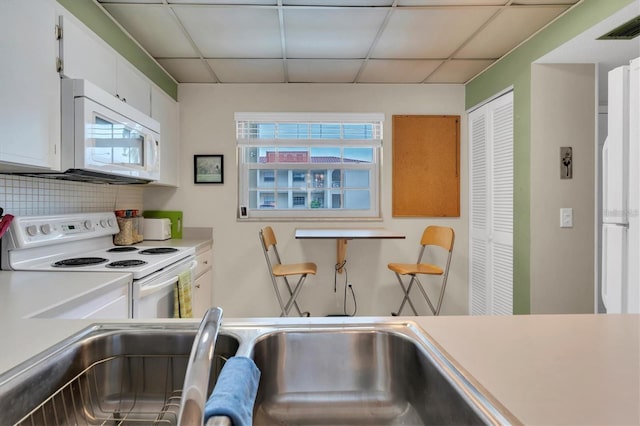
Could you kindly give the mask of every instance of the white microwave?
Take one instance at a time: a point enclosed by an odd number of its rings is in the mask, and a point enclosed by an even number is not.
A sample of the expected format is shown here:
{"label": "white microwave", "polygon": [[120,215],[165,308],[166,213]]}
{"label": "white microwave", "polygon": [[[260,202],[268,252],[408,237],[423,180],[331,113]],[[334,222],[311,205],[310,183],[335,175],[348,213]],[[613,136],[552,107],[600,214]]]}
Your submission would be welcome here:
{"label": "white microwave", "polygon": [[88,81],[76,79],[61,79],[61,133],[61,169],[69,179],[111,183],[147,183],[158,180],[160,176],[160,124],[155,120]]}

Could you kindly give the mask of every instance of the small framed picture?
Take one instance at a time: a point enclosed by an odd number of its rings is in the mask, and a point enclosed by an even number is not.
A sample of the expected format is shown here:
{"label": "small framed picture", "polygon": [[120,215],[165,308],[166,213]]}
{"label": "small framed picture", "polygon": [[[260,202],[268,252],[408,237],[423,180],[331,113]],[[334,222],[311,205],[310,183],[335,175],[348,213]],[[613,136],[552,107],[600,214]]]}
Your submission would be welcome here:
{"label": "small framed picture", "polygon": [[239,207],[239,217],[242,218],[248,218],[248,211],[246,206],[243,205]]}
{"label": "small framed picture", "polygon": [[223,184],[224,170],[223,155],[194,155],[194,184]]}

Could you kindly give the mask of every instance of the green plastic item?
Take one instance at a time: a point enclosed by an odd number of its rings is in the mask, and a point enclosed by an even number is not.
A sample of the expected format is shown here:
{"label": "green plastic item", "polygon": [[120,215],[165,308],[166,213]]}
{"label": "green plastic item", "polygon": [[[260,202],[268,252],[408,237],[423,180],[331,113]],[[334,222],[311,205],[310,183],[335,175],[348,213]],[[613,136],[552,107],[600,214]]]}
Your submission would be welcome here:
{"label": "green plastic item", "polygon": [[154,210],[152,211],[144,211],[143,217],[148,218],[169,218],[171,222],[171,237],[174,239],[182,239],[183,223],[183,211],[166,211]]}

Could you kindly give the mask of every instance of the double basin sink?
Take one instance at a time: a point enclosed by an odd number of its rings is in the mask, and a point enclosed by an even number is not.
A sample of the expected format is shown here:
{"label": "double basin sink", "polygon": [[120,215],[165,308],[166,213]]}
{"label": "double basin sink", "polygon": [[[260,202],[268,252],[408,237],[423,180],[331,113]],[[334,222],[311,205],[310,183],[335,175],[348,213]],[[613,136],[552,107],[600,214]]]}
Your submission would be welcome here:
{"label": "double basin sink", "polygon": [[[411,323],[396,322],[354,325],[282,325],[258,322],[254,324],[222,325],[216,342],[207,395],[212,391],[217,375],[226,359],[237,354],[253,358],[261,373],[253,414],[254,425],[339,425],[506,424],[518,422],[437,348],[427,335]],[[36,357],[0,376],[0,410],[5,424],[115,424],[177,424],[183,383],[197,327],[190,323],[167,323],[163,324],[102,324],[89,327]]]}

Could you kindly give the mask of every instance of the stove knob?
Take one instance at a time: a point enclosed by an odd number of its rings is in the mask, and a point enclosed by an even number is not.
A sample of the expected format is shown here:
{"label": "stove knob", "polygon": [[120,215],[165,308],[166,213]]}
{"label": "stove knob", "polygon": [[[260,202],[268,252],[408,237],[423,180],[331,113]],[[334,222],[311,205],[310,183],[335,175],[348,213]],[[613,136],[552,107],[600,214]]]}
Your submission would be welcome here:
{"label": "stove knob", "polygon": [[108,225],[111,229],[112,228],[115,226],[115,221],[112,219],[108,219]]}
{"label": "stove knob", "polygon": [[102,219],[101,221],[100,219],[100,225],[102,228],[106,228],[108,224],[106,219]]}
{"label": "stove knob", "polygon": [[26,231],[28,235],[33,236],[37,235],[38,231],[38,229],[36,225],[30,225],[26,227]]}
{"label": "stove knob", "polygon": [[41,232],[46,235],[51,233],[52,229],[50,225],[49,224],[45,224],[41,226],[40,229]]}
{"label": "stove knob", "polygon": [[83,224],[84,224],[85,229],[89,230],[92,229],[92,225],[93,225],[91,221],[92,220],[85,220]]}

